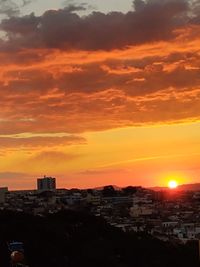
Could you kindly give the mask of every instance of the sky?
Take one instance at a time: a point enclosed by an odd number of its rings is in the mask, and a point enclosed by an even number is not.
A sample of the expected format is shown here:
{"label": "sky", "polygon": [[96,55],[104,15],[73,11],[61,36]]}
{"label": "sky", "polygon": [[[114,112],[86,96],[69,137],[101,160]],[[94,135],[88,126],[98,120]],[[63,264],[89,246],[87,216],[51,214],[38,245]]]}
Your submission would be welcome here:
{"label": "sky", "polygon": [[200,0],[168,0],[115,0],[66,1],[40,0],[34,1],[0,0],[0,186],[7,186],[11,189],[27,189],[35,188],[37,178],[44,175],[56,177],[58,187],[73,188],[82,188],[97,187],[111,184],[119,186],[135,185],[150,186],[165,186],[169,179],[175,179],[180,183],[200,183],[200,26]]}

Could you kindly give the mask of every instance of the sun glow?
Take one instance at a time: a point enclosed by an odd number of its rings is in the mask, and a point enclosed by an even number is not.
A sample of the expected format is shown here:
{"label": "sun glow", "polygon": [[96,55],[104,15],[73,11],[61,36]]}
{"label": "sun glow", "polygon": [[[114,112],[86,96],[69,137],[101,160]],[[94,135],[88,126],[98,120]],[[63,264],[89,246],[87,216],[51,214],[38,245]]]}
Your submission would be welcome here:
{"label": "sun glow", "polygon": [[178,186],[178,182],[174,180],[170,180],[168,183],[168,187],[171,189],[176,189]]}

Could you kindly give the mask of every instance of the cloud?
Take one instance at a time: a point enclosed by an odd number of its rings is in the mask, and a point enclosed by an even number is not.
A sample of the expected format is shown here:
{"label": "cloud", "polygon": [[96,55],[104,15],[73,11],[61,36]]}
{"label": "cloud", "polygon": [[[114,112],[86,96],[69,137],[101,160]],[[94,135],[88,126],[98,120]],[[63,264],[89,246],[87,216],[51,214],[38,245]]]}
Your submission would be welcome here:
{"label": "cloud", "polygon": [[62,165],[70,161],[75,160],[80,157],[80,155],[70,154],[65,153],[58,151],[44,151],[42,152],[37,154],[32,157],[30,161],[38,163],[37,162],[41,165],[45,165],[44,166],[51,164],[55,165]]}
{"label": "cloud", "polygon": [[110,175],[114,173],[119,173],[117,174],[121,173],[119,174],[123,173],[121,174],[129,173],[129,170],[128,169],[112,168],[114,169],[106,168],[102,169],[100,168],[96,168],[98,169],[93,169],[85,170],[81,172],[77,173],[77,175],[90,176],[106,175]]}
{"label": "cloud", "polygon": [[83,11],[87,10],[90,6],[86,3],[81,3],[77,4],[72,0],[67,0],[63,2],[63,5],[64,9],[68,11],[69,12],[79,11]]}
{"label": "cloud", "polygon": [[69,166],[77,163],[83,156],[83,155],[76,152],[63,152],[63,149],[67,150],[67,148],[62,148],[58,146],[58,147],[51,148],[53,147],[46,148],[48,147],[44,147],[40,150],[36,151],[33,153],[29,155],[18,163],[18,167],[19,167],[28,171],[30,170],[34,173],[51,173],[51,175],[55,175],[59,173],[68,173],[69,171]]}
{"label": "cloud", "polygon": [[2,41],[0,47],[1,50],[19,50],[27,48],[54,48],[64,50],[90,50],[88,51],[120,49],[133,45],[164,40],[169,40],[176,36],[174,30],[185,25],[188,22],[190,7],[187,1],[183,0],[171,0],[161,1],[150,0],[148,1],[135,1],[134,4],[135,9],[125,14],[120,12],[113,12],[106,14],[99,12],[94,12],[82,17],[74,12],[85,9],[85,4],[79,5],[70,4],[63,9],[46,11],[43,15],[38,17],[33,14],[21,17],[12,16],[11,18],[3,20],[0,26],[1,30],[6,32],[7,36],[6,40]]}
{"label": "cloud", "polygon": [[0,137],[0,150],[11,149],[21,150],[26,149],[36,149],[53,147],[66,146],[77,144],[83,144],[87,141],[82,137],[78,136],[68,135],[70,136],[58,137],[39,136],[33,137]]}
{"label": "cloud", "polygon": [[17,5],[14,1],[10,0],[0,0],[0,14],[6,15],[6,16],[10,17],[19,15],[19,10]]}
{"label": "cloud", "polygon": [[23,4],[22,2],[22,6],[25,6],[31,3],[33,0],[22,0]]}
{"label": "cloud", "polygon": [[[0,133],[4,135],[26,133],[33,133],[39,135],[46,133],[70,133],[74,135],[88,131],[97,131],[120,127],[135,126],[160,123],[172,123],[199,120],[200,116],[199,106],[200,102],[200,59],[199,48],[200,25],[194,21],[198,16],[197,1],[194,7],[190,2],[181,0],[153,0],[143,1],[134,1],[134,9],[127,13],[114,12],[107,14],[96,12],[82,17],[75,12],[77,8],[86,7],[72,4],[63,9],[46,11],[43,15],[38,17],[33,14],[25,16],[11,17],[1,22],[1,29],[7,33],[7,38],[0,41],[0,103],[1,107],[0,122]],[[0,139],[0,146],[21,147],[42,146],[46,147],[48,143],[57,146],[67,145],[69,140],[44,138],[40,139]],[[71,143],[79,143],[85,140],[75,140]]]}
{"label": "cloud", "polygon": [[22,0],[22,3],[18,5],[15,1],[9,0],[0,0],[0,15],[5,15],[10,18],[13,17],[19,16],[20,14],[20,8],[25,6],[31,3],[33,1],[31,0]]}
{"label": "cloud", "polygon": [[[187,120],[198,120],[200,116],[199,109],[199,92],[200,88],[199,69],[200,56],[196,51],[199,40],[195,41],[192,48],[191,42],[175,43],[171,44],[170,42],[159,44],[133,48],[120,53],[107,53],[103,55],[99,52],[94,55],[93,64],[88,57],[84,63],[80,62],[84,55],[77,53],[73,61],[78,63],[66,63],[65,60],[70,57],[69,53],[56,54],[47,63],[45,59],[41,63],[37,60],[26,67],[19,64],[13,65],[9,62],[1,66],[1,72],[3,76],[0,80],[1,85],[0,98],[1,109],[0,134],[12,134],[28,132],[39,133],[79,133],[87,131],[93,131],[135,125],[141,125],[153,123],[168,123]],[[169,51],[164,49],[167,45]],[[98,56],[102,56],[99,62]],[[51,139],[46,142],[52,143]],[[127,54],[124,60],[124,53]],[[37,143],[34,138],[33,143]]]}

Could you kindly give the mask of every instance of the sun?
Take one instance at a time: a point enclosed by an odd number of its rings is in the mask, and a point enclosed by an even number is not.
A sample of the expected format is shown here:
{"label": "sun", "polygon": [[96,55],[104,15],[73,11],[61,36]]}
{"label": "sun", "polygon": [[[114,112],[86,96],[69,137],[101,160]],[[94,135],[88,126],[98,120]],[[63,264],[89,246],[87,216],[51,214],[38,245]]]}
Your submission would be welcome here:
{"label": "sun", "polygon": [[170,180],[168,183],[168,187],[171,189],[176,189],[178,186],[178,182],[175,180]]}

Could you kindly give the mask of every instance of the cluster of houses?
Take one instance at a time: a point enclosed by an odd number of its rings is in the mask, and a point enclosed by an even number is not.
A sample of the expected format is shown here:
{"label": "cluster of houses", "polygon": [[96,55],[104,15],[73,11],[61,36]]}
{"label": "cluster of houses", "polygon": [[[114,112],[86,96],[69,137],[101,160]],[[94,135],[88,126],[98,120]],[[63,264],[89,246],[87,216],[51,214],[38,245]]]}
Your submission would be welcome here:
{"label": "cluster of houses", "polygon": [[38,186],[37,190],[16,191],[10,191],[6,188],[0,188],[0,210],[13,210],[23,212],[32,213],[36,215],[42,216],[47,213],[54,213],[61,210],[74,209],[90,211],[96,216],[102,216],[108,223],[125,231],[146,232],[162,240],[174,240],[182,242],[186,242],[190,240],[200,240],[200,192],[188,191],[160,191],[158,192],[140,187],[134,187],[130,186],[122,189],[116,189],[112,186],[106,186],[100,189],[93,189],[85,190],[73,189],[69,190],[65,189],[56,189],[55,178],[47,177],[38,180]]}

